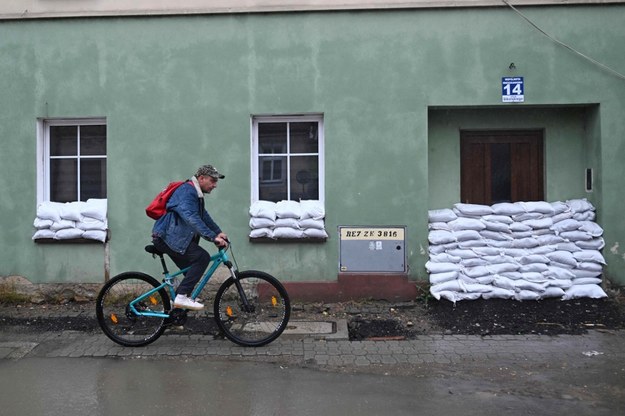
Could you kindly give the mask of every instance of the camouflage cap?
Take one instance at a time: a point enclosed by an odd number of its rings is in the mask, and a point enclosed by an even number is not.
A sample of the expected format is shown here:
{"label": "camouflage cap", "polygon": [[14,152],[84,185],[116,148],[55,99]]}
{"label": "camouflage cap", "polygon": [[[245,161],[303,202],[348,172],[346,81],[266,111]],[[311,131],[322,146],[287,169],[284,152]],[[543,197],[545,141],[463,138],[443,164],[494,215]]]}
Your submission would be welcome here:
{"label": "camouflage cap", "polygon": [[221,179],[225,178],[225,176],[219,173],[216,169],[216,168],[211,165],[202,165],[204,166],[199,167],[195,175],[196,177],[203,176],[208,176],[212,177],[216,179]]}

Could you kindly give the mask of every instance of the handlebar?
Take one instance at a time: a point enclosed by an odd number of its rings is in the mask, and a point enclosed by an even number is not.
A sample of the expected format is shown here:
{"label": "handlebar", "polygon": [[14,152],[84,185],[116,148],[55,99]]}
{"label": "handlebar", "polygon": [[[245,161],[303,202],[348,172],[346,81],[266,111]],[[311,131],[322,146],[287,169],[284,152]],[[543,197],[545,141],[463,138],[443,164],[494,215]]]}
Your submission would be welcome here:
{"label": "handlebar", "polygon": [[226,238],[226,239],[223,240],[226,242],[226,246],[220,246],[215,242],[213,241],[214,244],[218,247],[219,251],[226,251],[230,248],[231,244],[230,240]]}

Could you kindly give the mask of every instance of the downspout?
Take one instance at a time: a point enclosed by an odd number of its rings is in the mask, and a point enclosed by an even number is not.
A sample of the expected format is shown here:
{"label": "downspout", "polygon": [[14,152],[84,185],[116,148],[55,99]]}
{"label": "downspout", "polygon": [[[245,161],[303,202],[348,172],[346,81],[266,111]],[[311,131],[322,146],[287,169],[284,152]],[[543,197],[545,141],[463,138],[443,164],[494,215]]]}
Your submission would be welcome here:
{"label": "downspout", "polygon": [[104,245],[104,282],[107,282],[110,278],[110,250],[109,246],[110,234],[110,230],[107,230],[107,236]]}

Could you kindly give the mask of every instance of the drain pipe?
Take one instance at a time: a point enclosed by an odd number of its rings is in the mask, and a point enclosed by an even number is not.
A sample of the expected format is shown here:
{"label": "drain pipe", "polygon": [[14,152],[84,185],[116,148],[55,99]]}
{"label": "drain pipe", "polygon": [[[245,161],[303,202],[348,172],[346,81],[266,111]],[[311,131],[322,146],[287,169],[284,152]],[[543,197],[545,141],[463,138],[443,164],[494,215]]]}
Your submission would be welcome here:
{"label": "drain pipe", "polygon": [[110,234],[110,230],[107,230],[107,234],[106,239],[104,245],[104,281],[107,282],[110,278],[110,250],[109,246]]}

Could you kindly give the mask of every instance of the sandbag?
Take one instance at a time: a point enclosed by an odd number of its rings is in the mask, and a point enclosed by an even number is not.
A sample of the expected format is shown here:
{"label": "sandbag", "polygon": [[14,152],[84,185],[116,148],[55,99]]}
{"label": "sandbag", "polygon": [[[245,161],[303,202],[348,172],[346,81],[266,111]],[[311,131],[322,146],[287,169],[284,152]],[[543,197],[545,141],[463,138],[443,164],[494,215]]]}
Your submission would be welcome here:
{"label": "sandbag", "polygon": [[270,228],[274,228],[275,226],[275,222],[274,220],[267,217],[258,216],[256,217],[251,217],[249,223],[250,228],[253,229]]}
{"label": "sandbag", "polygon": [[82,209],[80,213],[83,216],[97,219],[98,220],[105,221],[107,218],[107,199],[97,199],[93,198],[87,200]]}
{"label": "sandbag", "polygon": [[603,228],[596,223],[591,221],[582,221],[578,229],[582,231],[587,233],[593,237],[599,237],[603,235]]}
{"label": "sandbag", "polygon": [[302,210],[300,204],[296,201],[284,200],[276,203],[275,209],[276,217],[279,218],[291,218],[300,219],[302,215]]}
{"label": "sandbag", "polygon": [[53,238],[57,240],[77,239],[82,237],[81,236],[83,235],[84,231],[76,228],[66,228],[60,230],[56,232]]}
{"label": "sandbag", "polygon": [[328,236],[327,232],[323,229],[312,228],[308,228],[303,230],[303,233],[304,237],[311,238],[319,238],[323,239],[328,238]]}
{"label": "sandbag", "polygon": [[292,238],[296,239],[299,238],[303,238],[304,234],[304,231],[291,228],[287,227],[276,227],[273,231],[273,238]]}
{"label": "sandbag", "polygon": [[308,219],[300,220],[299,223],[299,228],[304,229],[314,229],[325,230],[325,223],[323,219],[314,219],[310,218]]}
{"label": "sandbag", "polygon": [[446,208],[447,209],[432,210],[428,211],[428,218],[430,223],[437,222],[444,222],[444,223],[452,221],[458,218],[454,211]]}
{"label": "sandbag", "polygon": [[573,252],[573,256],[577,261],[582,262],[592,262],[599,263],[604,265],[606,264],[605,260],[603,256],[599,251],[595,250],[581,250],[583,251]]}
{"label": "sandbag", "polygon": [[520,205],[524,208],[526,212],[534,212],[546,215],[554,215],[555,211],[553,206],[549,203],[544,201],[531,201],[527,202],[520,202]]}
{"label": "sandbag", "polygon": [[486,215],[493,214],[493,208],[489,206],[476,204],[456,203],[454,205],[454,209],[466,216],[482,216]]}
{"label": "sandbag", "polygon": [[577,213],[578,212],[594,211],[594,207],[586,198],[582,199],[567,200],[566,203],[570,208],[570,210]]}
{"label": "sandbag", "polygon": [[428,235],[428,239],[431,244],[437,245],[449,243],[456,241],[454,236],[448,231],[438,230],[434,230],[436,231],[431,231]]}
{"label": "sandbag", "polygon": [[541,298],[545,299],[546,298],[557,298],[562,297],[565,293],[564,289],[563,289],[559,287],[547,287],[541,294]]}
{"label": "sandbag", "polygon": [[589,285],[574,285],[566,290],[562,300],[567,300],[581,298],[604,298],[608,296],[599,285],[593,284]]}
{"label": "sandbag", "polygon": [[307,219],[318,220],[325,218],[325,208],[321,201],[317,200],[303,200],[299,202],[301,210],[300,213],[300,219],[305,220]]}
{"label": "sandbag", "polygon": [[276,203],[269,201],[255,201],[251,206],[249,210],[250,217],[261,218],[267,218],[275,222],[276,216]]}
{"label": "sandbag", "polygon": [[249,237],[254,238],[274,238],[273,235],[273,229],[267,228],[257,228],[250,231]]}
{"label": "sandbag", "polygon": [[81,238],[88,239],[96,240],[98,241],[105,242],[107,237],[107,232],[102,230],[86,230],[81,236]]}
{"label": "sandbag", "polygon": [[277,218],[275,222],[275,228],[285,227],[290,228],[296,229],[297,230],[301,229],[299,224],[299,220],[295,218]]}
{"label": "sandbag", "polygon": [[481,220],[477,219],[460,217],[452,221],[448,222],[448,225],[452,231],[471,230],[479,231],[486,228],[485,224]]}

